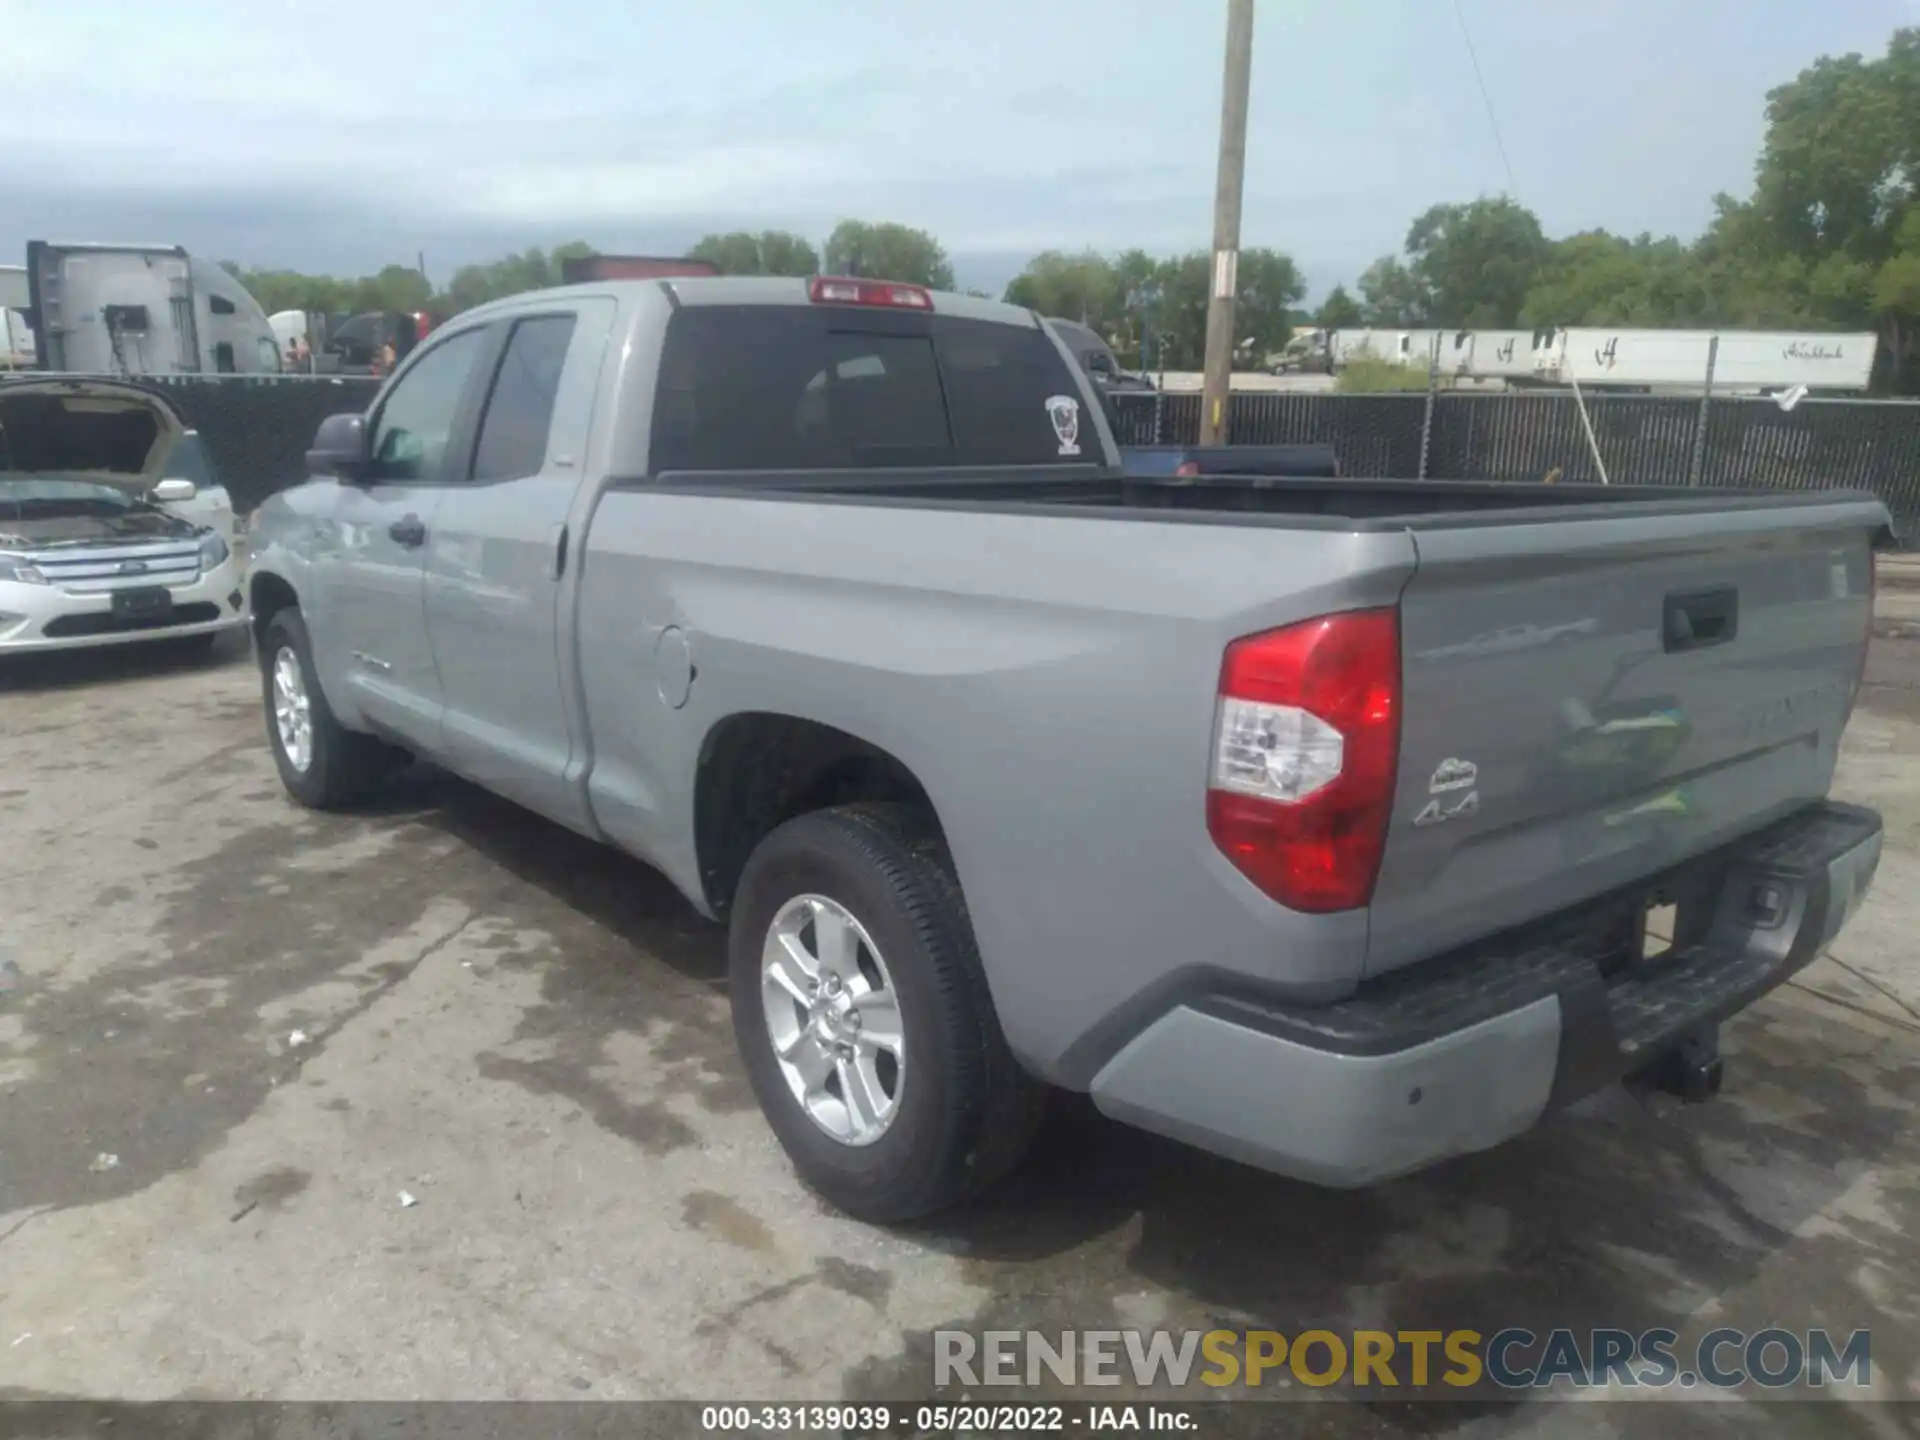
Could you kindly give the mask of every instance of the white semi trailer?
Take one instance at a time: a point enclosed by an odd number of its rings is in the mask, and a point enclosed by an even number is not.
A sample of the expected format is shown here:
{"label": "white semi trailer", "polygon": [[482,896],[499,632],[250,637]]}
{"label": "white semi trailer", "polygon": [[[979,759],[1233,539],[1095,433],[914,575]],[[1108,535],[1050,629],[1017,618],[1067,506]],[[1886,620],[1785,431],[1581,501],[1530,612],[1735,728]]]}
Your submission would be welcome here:
{"label": "white semi trailer", "polygon": [[1707,383],[1710,358],[1712,386],[1716,392],[1749,393],[1804,387],[1813,393],[1845,394],[1866,392],[1870,384],[1878,341],[1873,333],[1735,331],[1569,328],[1551,332],[1534,352],[1534,378],[1551,385],[1577,384],[1591,389],[1700,389]]}
{"label": "white semi trailer", "polygon": [[1571,328],[1536,331],[1508,330],[1345,329],[1332,332],[1327,345],[1335,371],[1362,355],[1423,369],[1433,361],[1442,379],[1502,380],[1511,385],[1569,386],[1575,383],[1596,390],[1700,390],[1707,382],[1711,354],[1713,390],[1723,393],[1762,393],[1804,385],[1810,393],[1861,394],[1870,386],[1878,340],[1872,333],[1789,332]]}
{"label": "white semi trailer", "polygon": [[280,373],[281,352],[263,309],[232,274],[180,247],[35,241],[27,246],[28,299],[36,335],[35,367],[44,371],[101,375],[236,374]]}

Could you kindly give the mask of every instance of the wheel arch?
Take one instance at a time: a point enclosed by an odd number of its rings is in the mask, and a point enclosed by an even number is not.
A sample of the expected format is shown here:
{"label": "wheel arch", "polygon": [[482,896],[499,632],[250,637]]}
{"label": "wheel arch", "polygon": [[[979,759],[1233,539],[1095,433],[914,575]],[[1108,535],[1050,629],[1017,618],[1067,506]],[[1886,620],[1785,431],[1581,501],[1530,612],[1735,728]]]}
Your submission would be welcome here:
{"label": "wheel arch", "polygon": [[300,607],[300,597],[292,583],[275,570],[257,569],[248,576],[247,585],[251,629],[257,651],[262,643],[267,625],[279,610]]}
{"label": "wheel arch", "polygon": [[944,835],[939,813],[925,784],[906,762],[883,746],[832,725],[792,714],[766,710],[737,712],[715,722],[702,742],[694,787],[694,836],[701,889],[716,918],[726,919],[746,859],[764,836],[783,823],[805,813],[858,802],[900,802],[921,809]]}

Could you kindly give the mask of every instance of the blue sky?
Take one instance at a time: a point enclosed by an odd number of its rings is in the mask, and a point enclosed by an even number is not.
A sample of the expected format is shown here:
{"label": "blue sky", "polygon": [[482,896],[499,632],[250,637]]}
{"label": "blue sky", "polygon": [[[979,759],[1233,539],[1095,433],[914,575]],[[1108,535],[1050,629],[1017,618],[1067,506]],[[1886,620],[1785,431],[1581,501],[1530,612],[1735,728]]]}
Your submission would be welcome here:
{"label": "blue sky", "polygon": [[[0,0],[0,261],[16,264],[27,238],[160,241],[254,264],[353,274],[424,253],[433,278],[512,248],[582,237],[606,249],[676,253],[708,229],[777,226],[822,238],[838,218],[892,219],[932,229],[955,258],[962,282],[997,289],[1035,249],[1141,246],[1163,254],[1208,244],[1218,115],[1225,0],[890,0],[599,0],[318,0],[169,0],[163,7],[101,0]],[[1920,22],[1920,0],[1462,0],[1521,198],[1555,234],[1591,226],[1692,236],[1706,223],[1715,190],[1746,191],[1763,128],[1764,93],[1821,53],[1880,52],[1894,26]],[[1243,241],[1293,253],[1319,292],[1398,247],[1411,217],[1430,204],[1509,188],[1450,0],[1259,0]]]}

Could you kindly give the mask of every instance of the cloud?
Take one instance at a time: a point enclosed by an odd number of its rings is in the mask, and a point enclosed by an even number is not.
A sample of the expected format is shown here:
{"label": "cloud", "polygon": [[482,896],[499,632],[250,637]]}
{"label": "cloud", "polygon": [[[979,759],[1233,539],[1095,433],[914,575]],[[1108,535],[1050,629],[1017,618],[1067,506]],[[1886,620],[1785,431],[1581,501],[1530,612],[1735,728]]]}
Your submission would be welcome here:
{"label": "cloud", "polygon": [[[959,9],[876,0],[625,0],[169,0],[162,25],[128,2],[41,0],[0,51],[0,257],[32,237],[176,240],[209,255],[344,271],[428,249],[452,260],[582,236],[606,247],[679,247],[714,226],[793,227],[818,240],[842,216],[898,220],[932,229],[954,254],[996,255],[1049,247],[1192,249],[1208,244],[1218,119],[1221,16],[1166,0],[973,0]],[[1706,222],[1711,193],[1747,185],[1765,91],[1822,50],[1880,49],[1895,11],[1885,0],[1778,1],[1762,23],[1734,0],[1598,0],[1573,10],[1521,0],[1473,0],[1466,6],[1521,194],[1552,230],[1693,231]],[[1355,275],[1431,203],[1498,191],[1507,185],[1451,9],[1415,0],[1371,0],[1360,6],[1263,5],[1256,43],[1244,241],[1289,250],[1310,270]]]}

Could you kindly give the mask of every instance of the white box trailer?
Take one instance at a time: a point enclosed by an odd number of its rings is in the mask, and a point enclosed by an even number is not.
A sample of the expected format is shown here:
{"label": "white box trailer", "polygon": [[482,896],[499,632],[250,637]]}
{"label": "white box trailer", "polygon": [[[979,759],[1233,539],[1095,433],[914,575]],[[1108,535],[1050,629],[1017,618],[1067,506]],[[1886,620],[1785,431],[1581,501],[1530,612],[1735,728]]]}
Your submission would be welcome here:
{"label": "white box trailer", "polygon": [[1436,345],[1429,351],[1442,378],[1471,375],[1474,350],[1474,337],[1472,331],[1460,330],[1440,333]]}
{"label": "white box trailer", "polygon": [[1710,354],[1714,391],[1728,393],[1782,390],[1798,385],[1823,393],[1863,393],[1869,386],[1877,348],[1877,336],[1870,333],[1787,332],[1570,328],[1557,331],[1535,353],[1535,378],[1549,384],[1578,384],[1593,388],[1701,388],[1707,383]]}
{"label": "white box trailer", "polygon": [[1539,333],[1529,330],[1472,330],[1455,333],[1450,339],[1452,349],[1443,349],[1443,370],[1450,352],[1453,362],[1450,373],[1477,379],[1522,379],[1531,377],[1535,371],[1535,351]]}
{"label": "white box trailer", "polygon": [[1332,364],[1337,371],[1363,353],[1382,361],[1425,368],[1443,337],[1443,332],[1433,330],[1343,329],[1332,332]]}
{"label": "white box trailer", "polygon": [[213,263],[191,256],[182,247],[34,241],[27,246],[29,301],[37,334],[36,361],[42,371],[101,375],[234,374],[280,373],[280,351],[265,312],[238,280]]}

